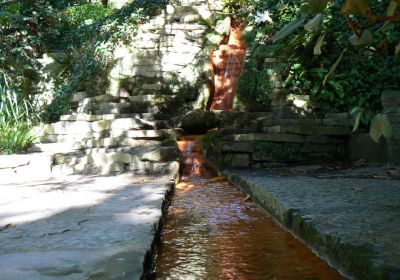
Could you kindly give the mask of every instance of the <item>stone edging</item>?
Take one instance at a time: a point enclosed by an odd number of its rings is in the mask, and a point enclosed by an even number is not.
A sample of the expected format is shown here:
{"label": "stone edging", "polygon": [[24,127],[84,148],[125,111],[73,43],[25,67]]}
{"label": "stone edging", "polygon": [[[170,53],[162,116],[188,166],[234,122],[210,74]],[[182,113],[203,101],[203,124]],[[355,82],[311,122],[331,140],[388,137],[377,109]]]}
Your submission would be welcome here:
{"label": "stone edging", "polygon": [[344,243],[336,236],[327,235],[318,231],[314,225],[303,216],[295,209],[291,209],[287,207],[272,194],[261,188],[255,184],[228,170],[223,170],[218,173],[225,177],[233,184],[240,187],[246,193],[260,206],[268,212],[282,225],[298,238],[312,248],[320,257],[326,261],[336,269],[351,279],[372,279],[376,280],[381,279],[390,279],[385,268],[375,266],[371,260],[371,253],[368,248],[360,247]]}
{"label": "stone edging", "polygon": [[173,197],[175,190],[175,186],[179,179],[174,175],[174,182],[171,183],[165,194],[161,209],[162,214],[158,222],[153,227],[154,238],[152,243],[144,258],[143,268],[144,270],[142,275],[140,279],[147,280],[154,279],[155,263],[156,257],[158,253],[160,242],[161,244],[161,233],[165,222],[166,216],[168,212],[168,209],[171,203],[171,198]]}

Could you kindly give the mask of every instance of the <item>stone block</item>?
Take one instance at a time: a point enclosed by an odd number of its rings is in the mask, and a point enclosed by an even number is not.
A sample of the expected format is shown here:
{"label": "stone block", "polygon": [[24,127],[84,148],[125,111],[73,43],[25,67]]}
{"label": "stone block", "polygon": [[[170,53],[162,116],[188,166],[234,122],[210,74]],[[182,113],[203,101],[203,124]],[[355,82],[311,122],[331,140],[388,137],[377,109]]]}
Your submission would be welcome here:
{"label": "stone block", "polygon": [[350,128],[342,127],[336,127],[314,126],[285,126],[281,125],[280,127],[279,125],[279,132],[282,133],[290,133],[304,135],[329,135],[346,136],[350,135],[351,131],[351,129]]}
{"label": "stone block", "polygon": [[71,98],[70,101],[70,102],[74,103],[78,103],[79,102],[87,97],[87,93],[85,92],[75,92],[77,93],[73,93]]}
{"label": "stone block", "polygon": [[396,107],[400,108],[400,90],[387,90],[383,92],[381,97],[382,101],[382,105],[384,108],[389,107]]}
{"label": "stone block", "polygon": [[381,162],[385,161],[386,148],[385,147],[385,141],[383,140],[379,143],[374,142],[368,133],[352,135],[347,145],[347,149],[349,153],[350,160],[354,160],[365,159],[371,161],[376,161]]}
{"label": "stone block", "polygon": [[384,107],[383,110],[384,113],[387,114],[399,114],[400,112],[400,107]]}
{"label": "stone block", "polygon": [[327,126],[331,126],[336,127],[336,126],[343,127],[353,127],[354,125],[353,120],[349,118],[327,118],[323,119],[323,124]]}
{"label": "stone block", "polygon": [[53,143],[37,144],[32,145],[28,150],[28,152],[65,152],[69,151],[78,150],[82,148],[82,144],[78,142],[61,142],[57,143]]}
{"label": "stone block", "polygon": [[305,137],[305,142],[321,144],[341,144],[345,143],[346,139],[342,137],[337,137],[321,135],[309,135]]}
{"label": "stone block", "polygon": [[289,162],[298,161],[302,159],[301,158],[300,150],[301,144],[297,143],[285,143],[263,142],[252,142],[252,148],[253,152],[252,157],[254,161],[266,161]]}
{"label": "stone block", "polygon": [[250,163],[250,159],[249,154],[227,154],[230,156],[225,155],[227,164],[229,164],[229,166],[236,168],[245,168],[249,167]]}
{"label": "stone block", "polygon": [[393,140],[389,143],[388,148],[388,160],[396,164],[400,164],[400,140]]}
{"label": "stone block", "polygon": [[225,142],[221,144],[221,151],[224,152],[241,152],[248,153],[252,152],[251,142]]}
{"label": "stone block", "polygon": [[146,174],[174,174],[179,175],[179,171],[180,165],[179,161],[174,161],[162,163],[154,162],[135,161],[127,166],[126,170],[134,173],[139,175]]}
{"label": "stone block", "polygon": [[115,153],[95,153],[88,155],[89,162],[94,164],[98,166],[109,165],[107,164],[118,163],[127,163],[127,164],[131,163],[132,159],[132,158],[131,154],[127,153],[119,153],[113,152]]}
{"label": "stone block", "polygon": [[241,142],[250,141],[261,141],[280,142],[299,143],[303,143],[304,141],[304,137],[300,135],[290,134],[283,134],[285,133],[277,134],[273,134],[255,133],[251,133],[249,134],[237,134],[225,137],[224,139],[232,141],[237,141]]}
{"label": "stone block", "polygon": [[321,119],[307,118],[297,118],[293,119],[281,119],[277,120],[278,123],[282,125],[320,125],[322,124],[322,120]]}
{"label": "stone block", "polygon": [[386,114],[388,119],[391,123],[393,125],[400,125],[400,112],[396,113],[390,113]]}
{"label": "stone block", "polygon": [[400,124],[393,124],[393,122],[391,126],[392,130],[392,139],[396,140],[400,140]]}
{"label": "stone block", "polygon": [[171,147],[163,147],[147,152],[146,152],[140,156],[140,160],[144,161],[157,162],[164,162],[180,160],[181,155],[179,150],[177,147],[173,146]]}
{"label": "stone block", "polygon": [[306,143],[302,149],[301,148],[301,152],[305,153],[316,152],[322,152],[320,153],[327,152],[335,152],[336,150],[336,145],[334,144],[320,144],[310,143]]}
{"label": "stone block", "polygon": [[187,14],[189,15],[185,15],[179,19],[183,23],[193,23],[198,22],[200,21],[202,17],[200,15],[192,14]]}

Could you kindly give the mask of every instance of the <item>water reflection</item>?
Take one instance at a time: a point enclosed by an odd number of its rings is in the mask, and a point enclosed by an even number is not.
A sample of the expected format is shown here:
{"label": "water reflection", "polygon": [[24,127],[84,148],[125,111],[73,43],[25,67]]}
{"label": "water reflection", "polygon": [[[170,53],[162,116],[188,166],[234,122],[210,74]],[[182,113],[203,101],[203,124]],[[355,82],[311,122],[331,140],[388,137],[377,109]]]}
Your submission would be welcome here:
{"label": "water reflection", "polygon": [[252,202],[245,199],[245,195],[233,186],[226,182],[219,182],[211,183],[209,179],[191,176],[184,179],[182,183],[177,185],[176,194],[172,201],[162,236],[162,242],[156,264],[156,279],[283,279],[287,280],[296,279],[343,279],[340,275],[317,257],[305,246],[281,228]]}

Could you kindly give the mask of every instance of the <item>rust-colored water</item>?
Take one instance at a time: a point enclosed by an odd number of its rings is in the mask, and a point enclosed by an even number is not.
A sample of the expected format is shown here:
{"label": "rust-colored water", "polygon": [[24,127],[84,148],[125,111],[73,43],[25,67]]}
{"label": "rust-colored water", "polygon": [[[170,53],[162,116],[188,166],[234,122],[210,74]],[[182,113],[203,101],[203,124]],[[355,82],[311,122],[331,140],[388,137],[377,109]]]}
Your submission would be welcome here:
{"label": "rust-colored water", "polygon": [[193,135],[191,136],[185,136],[180,138],[178,142],[179,147],[184,159],[184,167],[183,174],[186,175],[209,176],[210,174],[209,170],[206,166],[205,159],[203,155],[202,142],[202,135]]}
{"label": "rust-colored water", "polygon": [[282,279],[286,280],[313,279],[343,279],[340,275],[316,256],[304,245],[280,227],[251,201],[243,202],[245,195],[227,182],[210,183],[210,179],[195,177],[191,177],[186,179],[176,187],[176,194],[172,201],[162,235],[162,242],[156,264],[156,279]]}
{"label": "rust-colored water", "polygon": [[[266,213],[261,210],[239,190],[221,178],[209,178],[198,176],[195,169],[190,167],[186,170],[194,170],[193,175],[184,177],[183,181],[176,186],[176,192],[168,212],[165,225],[161,237],[161,243],[159,253],[156,260],[156,279],[282,279],[287,280],[310,279],[343,279],[339,274],[316,256],[303,244],[277,225]],[[180,146],[185,154],[191,156],[191,147],[198,152],[202,148],[194,143],[200,139],[192,136],[181,139]],[[187,164],[192,165],[193,161],[188,160]]]}
{"label": "rust-colored water", "polygon": [[230,111],[233,107],[233,102],[235,95],[238,81],[243,65],[246,47],[242,39],[241,30],[238,26],[231,29],[228,43],[225,45],[221,45],[218,50],[214,51],[211,57],[214,70],[214,94],[211,106],[211,111],[218,110]]}

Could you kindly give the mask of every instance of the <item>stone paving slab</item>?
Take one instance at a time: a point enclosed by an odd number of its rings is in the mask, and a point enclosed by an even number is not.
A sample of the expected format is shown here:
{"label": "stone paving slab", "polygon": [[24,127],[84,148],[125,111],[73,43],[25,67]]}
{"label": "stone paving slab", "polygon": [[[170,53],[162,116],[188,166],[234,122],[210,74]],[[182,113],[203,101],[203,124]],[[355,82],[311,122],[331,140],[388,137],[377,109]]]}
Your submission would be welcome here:
{"label": "stone paving slab", "polygon": [[[281,169],[280,171],[262,170],[238,170],[221,172],[233,183],[242,187],[255,200],[287,228],[309,245],[320,255],[341,271],[355,279],[400,279],[400,179],[365,179],[357,178],[361,172],[344,172],[307,175],[308,174],[287,175],[287,170]],[[363,175],[368,170],[363,169]]]}
{"label": "stone paving slab", "polygon": [[150,250],[155,235],[154,230],[162,215],[162,206],[166,193],[172,189],[173,181],[168,177],[136,177],[127,174],[105,177],[87,176],[67,176],[59,178],[49,178],[26,182],[21,177],[19,181],[0,178],[0,280],[29,279],[140,279],[143,272],[143,264],[146,253]]}

